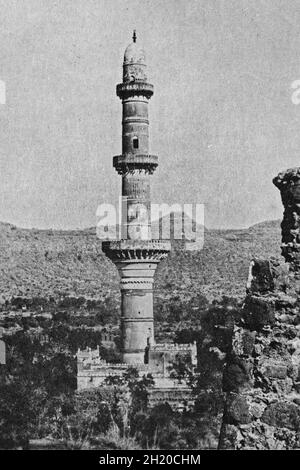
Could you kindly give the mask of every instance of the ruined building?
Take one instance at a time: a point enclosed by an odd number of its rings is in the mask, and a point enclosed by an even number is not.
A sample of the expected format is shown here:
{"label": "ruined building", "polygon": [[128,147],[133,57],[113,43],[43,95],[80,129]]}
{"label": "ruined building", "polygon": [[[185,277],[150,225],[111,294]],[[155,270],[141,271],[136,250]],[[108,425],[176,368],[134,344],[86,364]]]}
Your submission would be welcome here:
{"label": "ruined building", "polygon": [[300,443],[300,168],[294,168],[280,174],[272,181],[280,191],[284,209],[284,217],[282,223],[282,252],[285,262],[274,260],[252,260],[247,293],[241,316],[234,326],[231,351],[228,355],[223,380],[223,387],[226,394],[226,400],[221,430],[219,447],[223,449],[300,449]]}
{"label": "ruined building", "polygon": [[151,232],[151,203],[150,184],[151,176],[158,165],[158,157],[149,153],[149,130],[148,103],[154,91],[153,85],[147,81],[147,70],[144,50],[137,44],[135,32],[132,43],[125,50],[123,66],[123,82],[117,85],[116,94],[122,101],[122,154],[113,158],[113,166],[122,179],[122,208],[121,235],[119,240],[104,241],[101,249],[116,266],[120,276],[121,298],[121,320],[122,364],[107,364],[99,357],[99,351],[78,351],[78,389],[99,385],[109,375],[120,375],[130,366],[137,368],[142,374],[151,373],[155,380],[155,396],[171,401],[171,394],[181,398],[189,392],[187,385],[170,378],[170,368],[178,355],[187,355],[191,363],[196,364],[196,345],[155,344],[153,312],[153,287],[155,271],[160,261],[167,256],[171,248],[170,239],[153,239]]}

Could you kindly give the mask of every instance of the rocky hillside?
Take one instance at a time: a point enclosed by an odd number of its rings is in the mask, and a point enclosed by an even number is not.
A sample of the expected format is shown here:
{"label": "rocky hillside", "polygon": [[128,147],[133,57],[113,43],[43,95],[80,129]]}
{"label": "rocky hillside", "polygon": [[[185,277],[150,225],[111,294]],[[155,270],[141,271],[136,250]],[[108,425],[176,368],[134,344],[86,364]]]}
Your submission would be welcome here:
{"label": "rocky hillside", "polygon": [[[67,231],[21,229],[9,224],[0,223],[0,296],[5,299],[15,296],[36,297],[83,296],[87,298],[119,297],[117,272],[114,266],[106,259],[101,250],[101,244],[97,238],[94,229]],[[173,294],[188,297],[201,292],[210,299],[226,295],[242,296],[245,291],[249,262],[253,256],[267,258],[280,256],[280,221],[262,222],[245,230],[206,230],[203,251],[183,251],[175,248],[167,260],[159,266],[156,281],[156,296],[167,297]]]}

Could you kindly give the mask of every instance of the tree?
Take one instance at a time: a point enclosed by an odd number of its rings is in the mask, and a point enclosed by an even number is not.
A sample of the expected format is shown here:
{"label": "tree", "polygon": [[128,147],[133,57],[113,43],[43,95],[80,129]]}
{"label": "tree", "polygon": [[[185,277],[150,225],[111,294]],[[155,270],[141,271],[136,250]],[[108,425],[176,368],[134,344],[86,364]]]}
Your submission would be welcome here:
{"label": "tree", "polygon": [[34,419],[34,409],[29,387],[23,380],[11,380],[0,383],[0,448],[5,449],[10,449],[18,447],[24,448],[28,447],[30,431],[30,424]]}
{"label": "tree", "polygon": [[109,398],[109,392],[100,388],[99,389],[83,391],[72,395],[61,394],[60,396],[52,398],[48,403],[47,409],[44,416],[45,422],[45,429],[55,438],[63,441],[66,448],[76,449],[89,448],[91,442],[107,432],[112,424],[112,417],[108,406],[107,405]]}

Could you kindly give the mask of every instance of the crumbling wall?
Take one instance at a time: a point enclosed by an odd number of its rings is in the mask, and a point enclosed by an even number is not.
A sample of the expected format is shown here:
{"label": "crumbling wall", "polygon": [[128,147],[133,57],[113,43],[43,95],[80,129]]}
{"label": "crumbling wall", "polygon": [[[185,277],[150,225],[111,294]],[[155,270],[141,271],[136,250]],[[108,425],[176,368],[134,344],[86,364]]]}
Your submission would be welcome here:
{"label": "crumbling wall", "polygon": [[223,378],[223,389],[226,395],[223,419],[220,434],[219,449],[300,449],[300,261],[300,245],[298,215],[300,211],[300,168],[278,174],[273,183],[280,189],[285,210],[282,226],[282,252],[286,263],[275,260],[253,260],[250,266],[249,280],[247,286],[247,292],[241,316],[234,326],[232,337],[232,348],[227,357]]}
{"label": "crumbling wall", "polygon": [[286,261],[290,263],[291,270],[296,271],[300,271],[300,168],[291,168],[284,172],[279,173],[279,175],[273,179],[273,183],[281,191],[281,197],[284,208],[284,213],[281,225],[282,231],[282,245],[281,243],[282,254]]}
{"label": "crumbling wall", "polygon": [[[300,300],[296,291],[295,280],[291,277],[288,284],[276,289],[272,287],[276,281],[270,283],[270,288],[266,292],[266,283],[262,282],[262,292],[259,292],[258,279],[253,280],[253,289],[249,286],[240,320],[234,327],[232,339],[232,350],[227,359],[223,379],[223,389],[226,394],[226,398],[219,448],[236,449],[293,449],[300,448],[300,315],[299,310]],[[252,268],[260,271],[265,262],[256,261]],[[285,278],[286,266],[282,265],[282,277]],[[278,263],[273,272],[278,274]]]}

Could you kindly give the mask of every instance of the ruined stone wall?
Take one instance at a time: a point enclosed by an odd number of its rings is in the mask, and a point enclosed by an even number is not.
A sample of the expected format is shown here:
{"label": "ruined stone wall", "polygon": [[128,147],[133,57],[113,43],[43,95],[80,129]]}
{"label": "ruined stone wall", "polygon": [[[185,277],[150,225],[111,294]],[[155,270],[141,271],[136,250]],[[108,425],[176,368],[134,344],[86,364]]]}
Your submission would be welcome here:
{"label": "ruined stone wall", "polygon": [[232,340],[232,350],[227,360],[223,380],[223,389],[226,394],[226,400],[223,421],[220,438],[220,448],[241,449],[291,449],[300,448],[300,326],[299,297],[290,287],[288,294],[282,288],[262,293],[250,291],[246,296],[244,308],[239,323],[235,325]]}
{"label": "ruined stone wall", "polygon": [[285,208],[282,226],[282,253],[287,263],[270,260],[254,260],[251,264],[246,296],[241,316],[234,326],[231,351],[227,358],[223,378],[223,389],[226,395],[224,413],[220,434],[219,449],[257,449],[272,450],[300,448],[300,304],[299,247],[297,235],[299,228],[295,222],[300,206],[299,191],[300,169],[292,169],[274,179],[274,184],[281,189],[282,200]]}
{"label": "ruined stone wall", "polygon": [[281,191],[281,197],[284,208],[284,213],[281,225],[282,231],[282,245],[281,243],[282,254],[286,261],[290,263],[290,269],[296,272],[300,270],[300,168],[291,168],[284,172],[279,173],[279,175],[273,179],[273,183]]}

